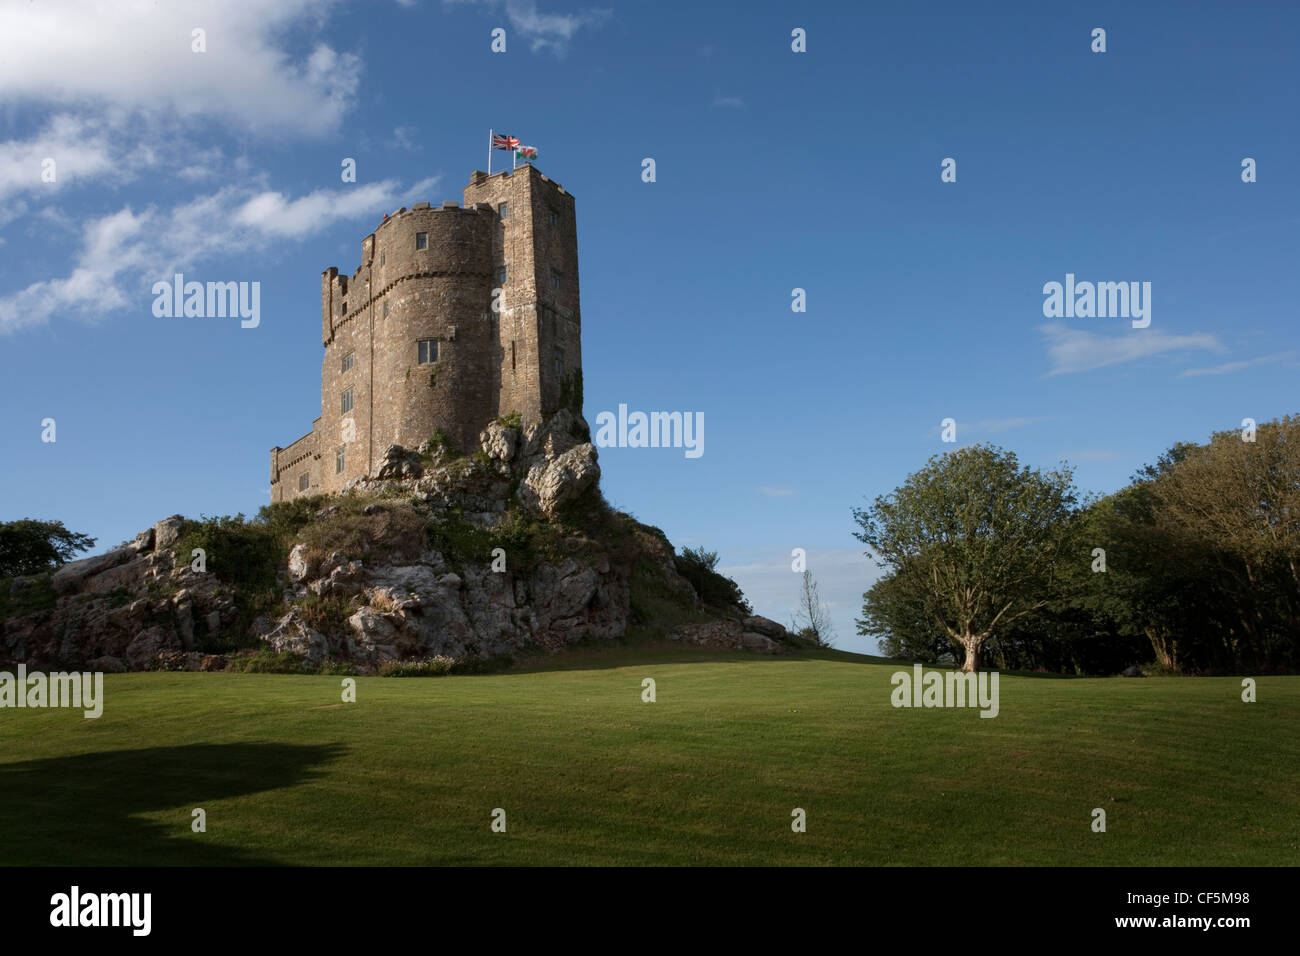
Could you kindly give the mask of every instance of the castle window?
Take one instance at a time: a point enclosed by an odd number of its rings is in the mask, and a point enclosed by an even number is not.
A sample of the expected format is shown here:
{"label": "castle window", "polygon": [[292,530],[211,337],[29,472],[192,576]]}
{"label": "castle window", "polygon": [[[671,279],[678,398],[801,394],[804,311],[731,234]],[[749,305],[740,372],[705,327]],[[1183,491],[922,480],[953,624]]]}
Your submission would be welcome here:
{"label": "castle window", "polygon": [[390,304],[388,300],[385,300],[383,306],[383,315],[385,318],[389,317],[390,311]]}
{"label": "castle window", "polygon": [[564,374],[564,350],[558,347],[554,349],[554,356],[556,375],[562,377]]}
{"label": "castle window", "polygon": [[298,486],[300,491],[304,491],[308,489],[309,485],[309,475],[305,473],[301,475],[300,474]]}
{"label": "castle window", "polygon": [[501,284],[505,284],[507,280],[507,267],[502,266],[497,269],[497,281]]}
{"label": "castle window", "polygon": [[427,233],[416,233],[416,246],[417,250],[424,250],[428,248],[428,237]]}
{"label": "castle window", "polygon": [[551,269],[550,274],[551,284],[551,288],[558,290],[561,284],[561,276],[559,272],[554,269]]}
{"label": "castle window", "polygon": [[350,351],[342,357],[341,367],[341,371],[345,373],[351,370],[355,364],[355,355],[354,351]]}
{"label": "castle window", "polygon": [[508,202],[501,202],[498,208],[500,219],[504,220],[508,218]]}
{"label": "castle window", "polygon": [[354,402],[354,396],[353,389],[351,387],[342,393],[341,408],[341,414],[347,414],[353,410]]}
{"label": "castle window", "polygon": [[511,361],[512,371],[514,371],[516,367],[516,352],[515,341],[512,340],[511,345]]}
{"label": "castle window", "polygon": [[347,301],[343,300],[341,303],[340,314],[346,316],[348,310],[347,305]]}
{"label": "castle window", "polygon": [[345,471],[346,463],[346,452],[345,448],[338,448],[336,451],[336,474],[341,474]]}
{"label": "castle window", "polygon": [[379,263],[382,268],[386,263],[386,251],[381,251],[380,258],[380,263]]}
{"label": "castle window", "polygon": [[435,339],[427,339],[418,341],[418,364],[431,364],[438,362],[438,341]]}
{"label": "castle window", "polygon": [[556,211],[552,210],[549,213],[549,224],[554,227],[559,225],[559,215]]}

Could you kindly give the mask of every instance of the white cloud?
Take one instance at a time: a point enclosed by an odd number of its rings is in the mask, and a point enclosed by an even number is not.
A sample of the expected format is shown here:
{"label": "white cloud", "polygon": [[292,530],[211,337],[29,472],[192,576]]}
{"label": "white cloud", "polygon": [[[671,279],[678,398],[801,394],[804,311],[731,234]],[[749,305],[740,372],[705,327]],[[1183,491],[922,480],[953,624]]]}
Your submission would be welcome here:
{"label": "white cloud", "polygon": [[[127,159],[125,155],[116,156],[102,125],[70,114],[62,113],[50,118],[42,130],[28,139],[0,142],[0,202],[13,195],[40,190],[53,194],[66,184],[87,181],[114,171]],[[49,183],[42,181],[43,164],[48,158],[54,160],[55,182]]]}
{"label": "white cloud", "polygon": [[1047,351],[1052,364],[1051,375],[1085,371],[1165,353],[1192,350],[1225,351],[1215,335],[1205,333],[1179,335],[1154,328],[1126,331],[1114,337],[1067,327],[1062,322],[1038,326],[1047,341]]}
{"label": "white cloud", "polygon": [[[230,186],[163,211],[150,207],[136,214],[129,206],[89,222],[84,228],[82,244],[66,277],[38,281],[17,292],[0,297],[0,334],[47,322],[52,317],[66,314],[95,319],[135,304],[146,314],[152,302],[146,293],[152,283],[218,256],[255,252],[285,238],[297,238],[319,231],[336,221],[369,218],[376,224],[383,211],[393,209],[403,198],[426,195],[434,180],[424,180],[403,193],[395,181],[317,191],[296,199],[247,186]],[[256,277],[223,277],[223,281],[252,279]]]}
{"label": "white cloud", "polygon": [[1228,374],[1246,369],[1250,367],[1295,359],[1296,354],[1294,350],[1288,352],[1259,357],[1254,359],[1229,362],[1216,366],[1204,368],[1195,368],[1184,370],[1180,376],[1195,376]]}
{"label": "white cloud", "polygon": [[[294,28],[321,24],[331,0],[279,0],[270,4],[233,0],[205,0],[199,3],[157,3],[135,0],[106,3],[90,0],[64,0],[60,4],[9,3],[0,15],[0,97],[9,103],[119,111],[115,124],[137,114],[186,118],[214,116],[263,133],[324,133],[334,130],[355,97],[362,65],[357,57],[317,42],[305,57],[291,55],[285,43]],[[191,50],[191,30],[205,29],[207,52],[196,53]]]}
{"label": "white cloud", "polygon": [[503,10],[511,27],[520,33],[529,44],[533,52],[549,50],[559,56],[563,56],[571,40],[580,29],[598,27],[611,17],[612,11],[605,9],[591,9],[569,14],[545,14],[538,11],[536,0],[443,0],[446,5],[473,3],[481,4],[495,10]]}

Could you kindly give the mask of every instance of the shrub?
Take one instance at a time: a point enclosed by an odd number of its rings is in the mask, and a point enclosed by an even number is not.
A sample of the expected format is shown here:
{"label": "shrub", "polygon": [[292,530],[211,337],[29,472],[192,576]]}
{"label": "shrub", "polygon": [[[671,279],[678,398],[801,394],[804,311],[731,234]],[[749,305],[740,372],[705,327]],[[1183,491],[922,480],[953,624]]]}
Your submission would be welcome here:
{"label": "shrub", "polygon": [[694,549],[685,548],[673,558],[679,573],[690,582],[703,602],[710,606],[724,608],[738,607],[747,613],[752,613],[752,609],[735,581],[715,571],[719,558],[717,552],[706,551],[702,546]]}
{"label": "shrub", "polygon": [[380,676],[389,677],[412,677],[441,676],[451,673],[456,663],[455,659],[442,655],[437,655],[431,658],[422,660],[388,661],[381,665],[378,672]]}
{"label": "shrub", "polygon": [[245,673],[303,673],[305,662],[302,657],[287,651],[277,653],[264,648],[252,656],[232,659],[229,663],[229,670]]}

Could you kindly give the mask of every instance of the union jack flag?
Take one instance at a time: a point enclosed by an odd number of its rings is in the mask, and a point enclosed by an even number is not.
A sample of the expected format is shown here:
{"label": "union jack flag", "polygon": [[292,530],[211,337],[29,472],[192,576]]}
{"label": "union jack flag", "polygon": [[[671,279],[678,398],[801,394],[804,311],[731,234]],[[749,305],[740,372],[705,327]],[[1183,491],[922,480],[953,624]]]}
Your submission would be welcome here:
{"label": "union jack flag", "polygon": [[516,138],[507,135],[497,134],[493,134],[492,139],[492,148],[498,150],[512,150],[520,145],[520,141]]}

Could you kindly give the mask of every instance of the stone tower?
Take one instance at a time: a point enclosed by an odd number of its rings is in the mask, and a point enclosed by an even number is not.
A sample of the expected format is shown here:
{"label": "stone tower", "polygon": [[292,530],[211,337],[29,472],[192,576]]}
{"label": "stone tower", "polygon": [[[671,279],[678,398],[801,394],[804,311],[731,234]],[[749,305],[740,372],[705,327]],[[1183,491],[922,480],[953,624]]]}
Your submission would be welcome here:
{"label": "stone tower", "polygon": [[480,430],[497,417],[517,411],[525,423],[541,420],[577,390],[581,373],[580,318],[575,210],[572,195],[528,164],[511,173],[473,173],[460,205],[450,201],[435,209],[425,202],[386,216],[374,233],[362,240],[361,264],[350,277],[332,267],[322,274],[321,297],[322,339],[321,414],[308,434],[286,447],[271,450],[271,501],[288,501],[299,495],[341,491],[349,481],[376,473],[389,444],[414,448],[439,431],[463,451],[474,450]]}

